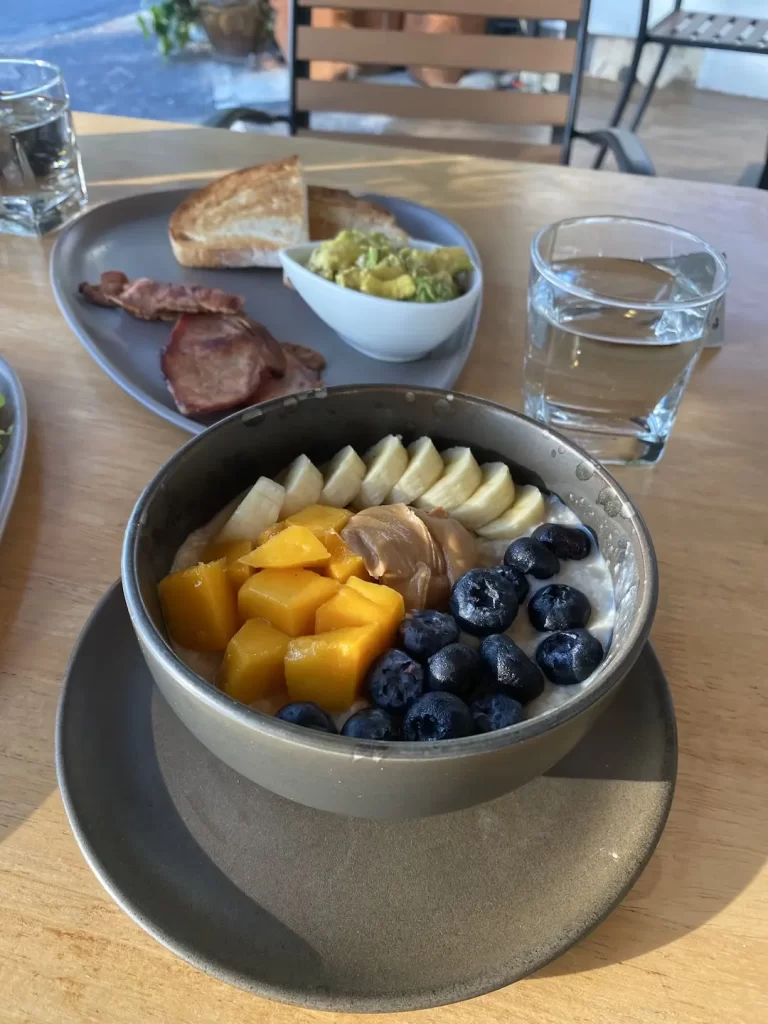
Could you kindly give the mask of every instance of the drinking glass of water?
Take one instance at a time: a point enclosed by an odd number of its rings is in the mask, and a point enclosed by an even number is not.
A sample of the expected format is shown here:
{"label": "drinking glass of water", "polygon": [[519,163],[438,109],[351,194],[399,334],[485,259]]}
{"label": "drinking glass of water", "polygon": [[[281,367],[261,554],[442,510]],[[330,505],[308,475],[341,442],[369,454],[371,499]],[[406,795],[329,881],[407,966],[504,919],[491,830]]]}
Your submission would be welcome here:
{"label": "drinking glass of water", "polygon": [[532,241],[528,305],[528,336],[524,368],[525,413],[568,434],[601,461],[609,463],[655,463],[662,455],[684,392],[730,276],[723,256],[696,235],[664,224],[633,218],[599,216],[566,220],[542,229]]}
{"label": "drinking glass of water", "polygon": [[69,99],[61,72],[55,65],[43,61],[20,59],[0,59],[0,231],[21,235],[40,235],[61,225],[86,203],[87,193],[72,123]]}

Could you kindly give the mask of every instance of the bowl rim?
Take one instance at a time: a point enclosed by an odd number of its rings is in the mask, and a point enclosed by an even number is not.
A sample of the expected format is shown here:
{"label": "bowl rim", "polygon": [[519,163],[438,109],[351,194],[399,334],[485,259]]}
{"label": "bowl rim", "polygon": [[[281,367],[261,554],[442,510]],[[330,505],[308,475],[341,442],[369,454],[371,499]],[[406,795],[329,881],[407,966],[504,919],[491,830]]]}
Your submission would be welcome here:
{"label": "bowl rim", "polygon": [[131,621],[141,643],[185,692],[223,719],[229,719],[264,737],[336,756],[362,758],[368,760],[427,761],[492,754],[514,744],[538,737],[576,718],[615,689],[624,678],[648,640],[658,598],[658,568],[653,544],[646,523],[623,488],[598,461],[562,434],[502,404],[465,393],[434,388],[371,384],[367,385],[338,385],[307,392],[307,400],[356,393],[379,394],[397,392],[460,400],[495,410],[530,423],[556,445],[564,445],[588,464],[604,486],[615,492],[636,528],[640,542],[641,560],[637,574],[642,590],[639,608],[628,630],[626,647],[620,659],[608,668],[604,660],[596,671],[597,679],[571,699],[532,718],[498,731],[432,743],[398,741],[352,740],[339,734],[326,734],[288,723],[236,701],[198,675],[181,660],[154,624],[141,596],[136,569],[137,546],[148,507],[162,489],[167,472],[215,432],[228,429],[228,425],[239,418],[246,424],[258,407],[259,418],[284,410],[284,399],[279,398],[236,412],[191,438],[162,465],[140,495],[126,526],[121,560],[122,586]]}
{"label": "bowl rim", "polygon": [[[326,290],[331,289],[336,296],[343,291],[350,301],[363,301],[382,308],[398,309],[411,311],[410,315],[427,317],[439,310],[457,310],[460,305],[464,305],[475,299],[482,289],[483,281],[482,270],[469,254],[472,261],[471,284],[465,293],[443,302],[425,303],[413,303],[395,299],[371,295],[349,288],[345,288],[314,273],[291,254],[314,249],[328,239],[298,243],[281,249],[278,254],[284,271],[289,277],[294,268],[306,279],[318,284]],[[427,249],[445,248],[441,244],[408,237],[408,242]]]}

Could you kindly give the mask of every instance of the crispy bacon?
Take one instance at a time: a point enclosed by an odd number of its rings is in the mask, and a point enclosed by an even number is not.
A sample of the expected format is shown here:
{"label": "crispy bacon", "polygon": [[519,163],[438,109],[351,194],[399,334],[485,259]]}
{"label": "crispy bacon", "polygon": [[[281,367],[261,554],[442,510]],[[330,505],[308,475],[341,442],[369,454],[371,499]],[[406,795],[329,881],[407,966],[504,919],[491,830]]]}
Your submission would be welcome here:
{"label": "crispy bacon", "polygon": [[309,390],[318,386],[322,382],[319,374],[300,362],[289,350],[286,354],[287,368],[284,376],[278,379],[272,378],[263,378],[258,388],[251,397],[252,402],[257,403],[280,397],[285,397],[298,392]]}
{"label": "crispy bacon", "polygon": [[146,320],[173,320],[181,314],[219,314],[234,315],[242,312],[244,302],[243,297],[227,293],[219,289],[185,284],[160,283],[144,277],[131,281],[124,273],[117,271],[108,271],[101,274],[99,284],[94,286],[84,281],[80,286],[79,291],[87,301],[97,305],[122,308],[135,317]]}

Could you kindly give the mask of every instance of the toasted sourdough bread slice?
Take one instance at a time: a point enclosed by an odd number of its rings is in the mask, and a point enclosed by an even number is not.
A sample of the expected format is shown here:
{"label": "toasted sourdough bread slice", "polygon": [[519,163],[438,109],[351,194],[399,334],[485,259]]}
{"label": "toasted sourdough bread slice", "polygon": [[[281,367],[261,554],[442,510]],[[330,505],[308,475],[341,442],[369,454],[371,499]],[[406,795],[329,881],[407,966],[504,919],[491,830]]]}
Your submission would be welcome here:
{"label": "toasted sourdough bread slice", "polygon": [[169,237],[175,257],[181,265],[191,267],[279,267],[279,249],[308,240],[307,190],[303,180],[298,157],[294,156],[282,160],[245,169],[228,174],[186,198],[170,216]]}
{"label": "toasted sourdough bread slice", "polygon": [[383,208],[365,200],[355,197],[348,191],[311,185],[308,187],[309,209],[309,238],[313,241],[330,239],[343,230],[357,230],[367,232],[382,232],[401,244],[405,244],[408,236],[397,224],[393,215]]}

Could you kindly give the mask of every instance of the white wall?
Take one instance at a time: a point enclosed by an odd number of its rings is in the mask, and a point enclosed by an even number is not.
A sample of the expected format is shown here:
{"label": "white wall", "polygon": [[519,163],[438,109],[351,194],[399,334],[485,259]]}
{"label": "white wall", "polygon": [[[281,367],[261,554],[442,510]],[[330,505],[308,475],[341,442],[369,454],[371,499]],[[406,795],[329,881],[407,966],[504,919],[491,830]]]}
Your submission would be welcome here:
{"label": "white wall", "polygon": [[[768,55],[755,55],[706,50],[701,53],[701,61],[696,81],[697,87],[728,93],[764,98],[768,98]],[[639,0],[593,0],[590,15],[589,31],[594,35],[633,38],[637,32],[640,7]],[[731,14],[747,17],[768,17],[768,0],[684,0],[684,7],[715,14]],[[669,0],[654,0],[651,4],[651,25],[673,8]]]}

